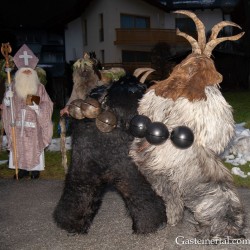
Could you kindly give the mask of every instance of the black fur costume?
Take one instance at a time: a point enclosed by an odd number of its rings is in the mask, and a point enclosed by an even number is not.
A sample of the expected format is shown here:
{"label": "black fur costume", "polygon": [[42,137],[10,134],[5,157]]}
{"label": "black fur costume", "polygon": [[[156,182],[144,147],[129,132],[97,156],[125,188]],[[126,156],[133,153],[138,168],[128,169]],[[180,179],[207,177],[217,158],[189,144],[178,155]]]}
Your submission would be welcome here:
{"label": "black fur costume", "polygon": [[[145,86],[139,82],[135,77],[127,75],[109,87],[104,99],[104,105],[106,109],[112,109],[118,120],[118,125],[114,130],[108,133],[104,133],[99,131],[95,124],[95,119],[87,119],[79,120],[73,119],[72,124],[72,154],[71,163],[66,177],[64,190],[59,202],[54,212],[54,218],[58,226],[72,233],[87,233],[95,216],[100,208],[103,196],[108,187],[115,188],[122,197],[132,219],[134,233],[143,234],[155,231],[166,223],[165,207],[161,199],[156,195],[147,181],[138,170],[132,159],[128,156],[128,152],[130,143],[133,139],[128,130],[130,120],[136,114],[138,99],[141,98],[145,90]],[[92,97],[99,96],[99,89],[92,94]]]}

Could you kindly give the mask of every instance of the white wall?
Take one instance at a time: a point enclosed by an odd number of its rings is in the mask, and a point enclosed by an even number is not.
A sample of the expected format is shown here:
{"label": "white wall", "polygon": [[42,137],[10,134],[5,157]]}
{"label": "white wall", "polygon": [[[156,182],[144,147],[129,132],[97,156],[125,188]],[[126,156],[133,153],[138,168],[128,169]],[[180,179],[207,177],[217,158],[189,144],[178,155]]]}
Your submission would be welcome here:
{"label": "white wall", "polygon": [[78,18],[73,21],[67,24],[67,26],[65,29],[65,56],[66,62],[70,62],[71,60],[75,61],[77,59],[82,57],[83,53],[83,42],[82,25],[81,18]]}
{"label": "white wall", "polygon": [[198,17],[204,24],[206,29],[206,32],[209,32],[213,26],[221,21],[222,21],[223,16],[222,15],[222,11],[219,9],[215,9],[217,10],[212,10],[196,11],[195,13]]}
{"label": "white wall", "polygon": [[[115,46],[114,43],[116,36],[115,29],[120,27],[120,13],[135,15],[149,16],[151,28],[160,28],[175,29],[175,20],[176,14],[172,13],[167,13],[141,0],[95,0],[90,2],[89,6],[80,18],[68,24],[68,28],[65,33],[66,61],[73,60],[81,57],[84,51],[88,52],[95,51],[98,59],[101,59],[101,50],[105,50],[105,63],[118,63],[122,62],[121,53],[122,49],[148,51],[152,48],[148,46]],[[209,31],[213,26],[215,24],[222,20],[222,12],[219,10],[205,10],[203,11],[195,11],[196,14],[206,26],[206,31]],[[103,13],[104,33],[104,42],[99,42],[99,14]],[[88,40],[87,46],[83,45],[82,23],[85,18],[87,20]],[[184,17],[184,15],[179,15]]]}
{"label": "white wall", "polygon": [[[90,41],[87,46],[83,47],[87,51],[95,51],[98,58],[100,58],[100,51],[103,50],[105,51],[105,63],[122,62],[121,53],[122,46],[115,46],[114,43],[116,36],[115,29],[120,27],[120,13],[149,16],[151,21],[151,28],[165,28],[165,13],[159,9],[140,0],[135,1],[133,0],[104,0],[100,1],[96,0],[91,2],[88,8],[84,14],[83,12],[82,18],[88,20],[88,41]],[[99,43],[99,22],[98,15],[103,12],[104,26],[104,41]]]}
{"label": "white wall", "polygon": [[[213,10],[209,10],[204,10],[203,11],[199,10],[194,11],[194,12],[200,20],[204,23],[206,30],[206,31],[210,31],[213,26],[219,22],[222,21],[223,16],[222,15],[222,11],[218,9]],[[175,18],[178,17],[184,17],[188,18],[188,16],[181,14],[174,13],[170,13],[165,16],[165,23],[166,23],[165,27],[171,29],[175,29]]]}

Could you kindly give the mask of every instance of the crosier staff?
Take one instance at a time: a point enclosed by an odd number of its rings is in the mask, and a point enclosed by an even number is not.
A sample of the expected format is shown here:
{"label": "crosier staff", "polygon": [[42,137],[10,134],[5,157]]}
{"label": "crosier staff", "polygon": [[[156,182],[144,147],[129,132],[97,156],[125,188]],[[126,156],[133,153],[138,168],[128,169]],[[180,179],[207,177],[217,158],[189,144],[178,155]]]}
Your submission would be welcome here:
{"label": "crosier staff", "polygon": [[65,173],[67,173],[68,169],[67,162],[67,157],[66,140],[66,123],[65,118],[63,115],[60,119],[59,123],[60,127],[60,144],[62,159],[62,165],[64,168]]}
{"label": "crosier staff", "polygon": [[[11,117],[11,129],[12,139],[14,163],[15,167],[16,174],[16,178],[18,181],[18,168],[17,153],[16,138],[15,123],[13,109],[13,104],[12,97],[10,97],[10,101]],[[8,89],[11,93],[12,91],[11,81],[11,77],[10,75],[11,69],[9,65],[9,53],[13,52],[12,51],[12,49],[9,43],[2,43],[1,50],[1,52],[4,57],[6,62],[5,64],[5,68],[7,75]]]}

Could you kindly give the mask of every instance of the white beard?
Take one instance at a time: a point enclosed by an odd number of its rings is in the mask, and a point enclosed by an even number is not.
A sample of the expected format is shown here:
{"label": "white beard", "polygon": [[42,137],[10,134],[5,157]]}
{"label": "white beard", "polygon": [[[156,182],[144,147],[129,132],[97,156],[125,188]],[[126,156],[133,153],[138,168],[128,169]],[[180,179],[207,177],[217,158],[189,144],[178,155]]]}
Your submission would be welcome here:
{"label": "white beard", "polygon": [[[36,95],[38,87],[38,85],[40,82],[36,71],[30,68],[21,68],[16,72],[15,77],[15,89],[18,96],[26,101],[27,95]],[[33,73],[26,75],[28,74],[26,74],[22,72],[26,70],[29,70]]]}

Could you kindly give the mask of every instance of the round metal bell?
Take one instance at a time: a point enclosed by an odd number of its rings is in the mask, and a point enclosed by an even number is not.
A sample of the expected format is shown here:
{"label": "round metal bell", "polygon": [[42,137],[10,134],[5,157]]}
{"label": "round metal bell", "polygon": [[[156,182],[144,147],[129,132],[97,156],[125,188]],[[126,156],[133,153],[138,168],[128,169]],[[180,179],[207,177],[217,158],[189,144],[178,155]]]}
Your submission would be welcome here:
{"label": "round metal bell", "polygon": [[101,106],[99,102],[96,99],[92,98],[88,97],[90,98],[86,98],[81,104],[81,109],[84,116],[88,118],[95,118],[100,114],[101,110]]}
{"label": "round metal bell", "polygon": [[193,144],[194,140],[194,136],[193,131],[189,128],[185,126],[181,126],[174,128],[173,131],[172,130],[170,138],[172,142],[177,148],[182,149],[186,149],[190,147]]}
{"label": "round metal bell", "polygon": [[164,123],[158,122],[153,122],[149,124],[147,128],[146,136],[145,136],[147,141],[150,143],[154,145],[159,145],[163,143],[167,140],[169,136],[169,132],[167,128]]}
{"label": "round metal bell", "polygon": [[97,127],[100,131],[105,133],[110,132],[117,126],[117,119],[113,112],[107,111],[103,111],[102,113],[97,116],[96,121],[96,125]]}
{"label": "round metal bell", "polygon": [[68,109],[70,116],[71,116],[76,119],[80,119],[78,120],[85,118],[84,114],[82,112],[81,106],[83,102],[83,100],[81,99],[78,99],[74,100],[69,104]]}
{"label": "round metal bell", "polygon": [[148,125],[152,122],[151,121],[147,116],[141,115],[137,115],[133,117],[130,122],[130,130],[131,134],[135,137],[141,138],[145,137]]}

